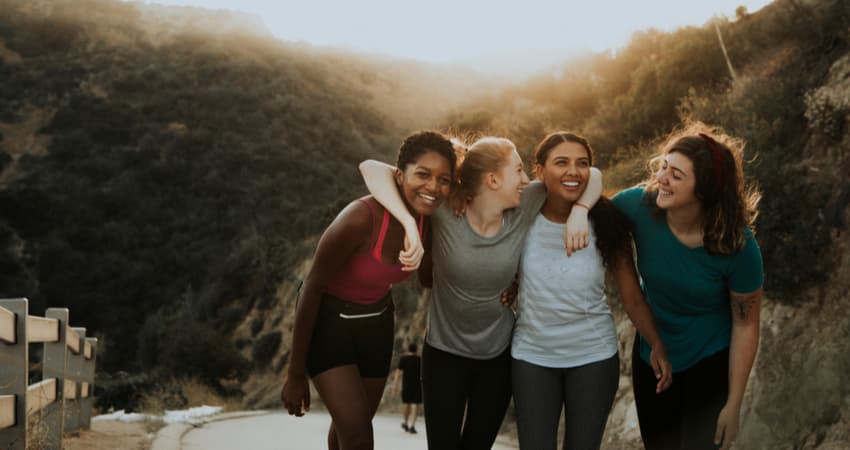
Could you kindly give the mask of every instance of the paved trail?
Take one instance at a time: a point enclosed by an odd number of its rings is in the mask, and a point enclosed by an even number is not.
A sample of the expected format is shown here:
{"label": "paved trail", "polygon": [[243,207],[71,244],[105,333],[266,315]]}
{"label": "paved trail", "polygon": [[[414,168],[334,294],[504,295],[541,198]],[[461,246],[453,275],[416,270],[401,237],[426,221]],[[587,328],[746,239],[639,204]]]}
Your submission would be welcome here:
{"label": "paved trail", "polygon": [[[325,411],[316,411],[299,418],[278,412],[257,416],[232,419],[209,423],[186,434],[182,440],[182,450],[325,450],[327,431],[330,419]],[[375,433],[375,450],[426,450],[427,446],[424,431],[424,421],[420,419],[417,424],[419,434],[414,435],[406,433],[400,428],[400,417],[380,415],[376,417],[373,422]],[[516,450],[515,446],[497,443],[492,450]]]}

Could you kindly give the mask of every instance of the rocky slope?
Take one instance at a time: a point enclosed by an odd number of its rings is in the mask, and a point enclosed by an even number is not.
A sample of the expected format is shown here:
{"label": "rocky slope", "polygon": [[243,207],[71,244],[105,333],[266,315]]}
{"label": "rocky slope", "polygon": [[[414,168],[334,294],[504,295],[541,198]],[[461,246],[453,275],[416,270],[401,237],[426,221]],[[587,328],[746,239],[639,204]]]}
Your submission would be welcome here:
{"label": "rocky slope", "polygon": [[[829,179],[834,187],[832,198],[821,210],[831,224],[830,247],[834,264],[826,282],[791,299],[779,292],[766,292],[762,307],[760,348],[741,413],[741,431],[735,447],[746,449],[850,449],[850,306],[850,249],[848,243],[850,216],[850,182],[846,179],[850,169],[850,136],[847,132],[847,104],[850,97],[850,54],[836,61],[825,84],[809,93],[807,117],[818,116],[817,108],[843,112],[831,116],[830,128],[817,124],[800,156],[800,163],[807,166],[808,176]],[[606,433],[604,448],[641,448],[629,377],[630,369],[629,352],[634,332],[623,313],[617,312],[621,341],[622,375],[620,388]],[[771,267],[765,267],[766,277],[771,277]],[[808,236],[794,236],[806,242]]]}

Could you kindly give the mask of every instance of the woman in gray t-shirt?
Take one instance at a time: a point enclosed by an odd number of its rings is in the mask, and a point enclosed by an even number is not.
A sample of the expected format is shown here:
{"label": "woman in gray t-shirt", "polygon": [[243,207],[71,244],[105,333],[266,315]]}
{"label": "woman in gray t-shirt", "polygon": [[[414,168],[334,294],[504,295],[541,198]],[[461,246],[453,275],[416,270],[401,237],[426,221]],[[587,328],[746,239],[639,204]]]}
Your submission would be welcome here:
{"label": "woman in gray t-shirt", "polygon": [[[541,183],[530,183],[515,147],[508,139],[487,137],[478,140],[469,147],[458,171],[458,188],[453,194],[454,201],[465,205],[465,213],[456,216],[450,206],[443,206],[432,216],[433,236],[431,247],[423,259],[420,274],[433,273],[433,280],[422,279],[424,285],[432,287],[427,337],[423,351],[422,372],[425,416],[429,449],[489,449],[494,442],[511,397],[510,358],[510,343],[514,320],[513,312],[501,303],[502,294],[511,284],[517,271],[522,243],[528,229],[547,196]],[[371,193],[408,229],[414,230],[412,219],[392,183],[393,168],[374,161],[367,161],[360,165]],[[579,231],[565,237],[571,250],[586,246],[587,211],[577,208],[567,228]],[[414,267],[422,253],[417,234],[407,232],[411,246],[399,258]],[[592,204],[601,192],[601,175],[594,169],[595,176],[583,199]]]}

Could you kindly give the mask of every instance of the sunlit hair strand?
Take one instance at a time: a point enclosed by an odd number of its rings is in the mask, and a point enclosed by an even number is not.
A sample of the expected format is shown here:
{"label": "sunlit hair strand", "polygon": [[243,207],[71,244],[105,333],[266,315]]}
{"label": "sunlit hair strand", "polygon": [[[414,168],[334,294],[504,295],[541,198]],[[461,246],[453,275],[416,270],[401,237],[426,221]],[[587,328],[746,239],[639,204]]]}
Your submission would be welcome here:
{"label": "sunlit hair strand", "polygon": [[[754,223],[758,214],[758,204],[761,198],[760,190],[752,183],[745,183],[743,168],[744,141],[726,134],[721,130],[710,127],[700,122],[693,122],[670,134],[660,147],[660,152],[650,162],[651,175],[646,182],[648,198],[652,203],[655,217],[663,217],[665,212],[654,203],[658,193],[657,169],[665,157],[672,153],[680,153],[692,162],[696,179],[695,196],[701,203],[704,247],[709,254],[731,255],[743,249],[747,238],[745,230],[748,228],[754,232]],[[725,166],[717,167],[718,162]]]}

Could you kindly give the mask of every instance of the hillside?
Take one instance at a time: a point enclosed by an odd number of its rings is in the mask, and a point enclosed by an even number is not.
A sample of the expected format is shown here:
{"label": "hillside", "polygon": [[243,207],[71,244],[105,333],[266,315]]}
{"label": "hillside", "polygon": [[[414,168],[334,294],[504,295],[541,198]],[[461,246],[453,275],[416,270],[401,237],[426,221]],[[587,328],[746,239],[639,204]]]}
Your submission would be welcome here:
{"label": "hillside", "polygon": [[[589,136],[600,166],[606,170],[606,189],[619,190],[645,178],[644,162],[660,138],[684,120],[695,119],[721,127],[746,141],[747,174],[760,184],[765,195],[758,224],[761,245],[772,273],[766,287],[784,300],[793,302],[796,292],[826,280],[838,257],[829,243],[830,230],[844,227],[840,218],[847,204],[843,178],[846,173],[846,115],[850,110],[845,92],[823,86],[843,73],[833,65],[849,52],[850,4],[836,0],[778,0],[752,15],[740,8],[737,19],[716,19],[737,76],[731,77],[712,22],[665,33],[653,29],[637,32],[624,48],[564,63],[560,73],[542,75],[484,98],[475,99],[444,119],[443,123],[460,129],[506,135],[528,153],[541,136],[555,129],[573,130]],[[804,234],[809,237],[805,240],[791,238]]]}
{"label": "hillside", "polygon": [[[526,157],[536,141],[553,129],[572,129],[590,137],[610,191],[629,186],[645,176],[643,162],[662,136],[687,118],[713,123],[747,140],[747,172],[765,193],[756,232],[767,264],[761,347],[743,411],[740,448],[845,448],[850,440],[850,254],[847,241],[850,197],[850,3],[839,0],[778,0],[753,15],[740,8],[737,16],[669,32],[642,30],[623,48],[564,62],[562,68],[507,87],[495,86],[458,69],[348,53],[341,50],[273,40],[248,17],[235,17],[233,31],[208,31],[209,23],[229,22],[226,13],[137,7],[110,0],[0,0],[0,296],[29,296],[36,313],[51,305],[70,307],[73,323],[83,323],[105,342],[98,385],[127,384],[100,394],[104,406],[133,406],[133,395],[175,376],[199,378],[223,392],[238,392],[246,407],[276,407],[290,340],[297,286],[308,268],[318,233],[348,200],[365,192],[355,164],[366,156],[390,161],[401,138],[412,129],[436,126],[472,133],[490,132],[512,138]],[[426,295],[413,282],[397,287],[397,349],[424,334]],[[622,382],[605,440],[605,448],[633,448],[639,440],[627,377],[630,362],[623,358]],[[614,303],[624,358],[634,332]],[[731,74],[716,37],[722,33],[735,74]]]}
{"label": "hillside", "polygon": [[228,20],[226,12],[202,13],[192,9],[144,6],[107,0],[0,1],[0,267],[0,297],[27,296],[35,313],[49,306],[69,306],[73,323],[85,324],[105,345],[98,363],[104,374],[115,372],[144,373],[143,382],[180,375],[199,377],[216,386],[225,377],[241,377],[267,361],[251,351],[256,341],[269,353],[278,350],[280,336],[252,336],[247,344],[225,338],[253,307],[264,310],[278,303],[279,283],[292,279],[292,267],[312,251],[301,244],[317,234],[349,200],[365,192],[355,164],[368,157],[391,160],[405,133],[430,124],[458,103],[458,92],[483,92],[489,84],[467,77],[454,83],[447,70],[408,61],[393,61],[273,40],[262,33],[246,33],[252,21],[235,16],[233,33],[216,26]]}
{"label": "hillside", "polygon": [[[746,140],[746,173],[760,186],[764,195],[756,228],[765,260],[766,282],[760,351],[745,401],[737,447],[749,449],[842,449],[850,446],[850,384],[846,375],[850,369],[850,274],[847,225],[850,218],[850,126],[850,3],[834,0],[776,1],[753,15],[739,8],[738,18],[717,21],[735,71],[733,79],[720,48],[714,23],[663,33],[649,29],[635,34],[626,48],[565,64],[560,74],[542,76],[494,95],[473,101],[444,120],[446,124],[509,136],[527,150],[544,134],[555,129],[572,129],[588,135],[605,170],[606,186],[612,192],[631,185],[647,176],[644,162],[661,137],[684,120],[694,119],[717,125]],[[629,378],[633,329],[614,301],[623,358],[620,388],[606,433],[604,448],[641,448]]]}
{"label": "hillside", "polygon": [[[734,20],[721,19],[719,23],[736,74],[732,78],[720,49],[713,23],[666,33],[650,30],[637,33],[624,49],[565,64],[560,75],[546,75],[470,101],[442,120],[444,126],[474,133],[494,133],[510,137],[527,153],[548,130],[567,128],[589,135],[606,173],[606,185],[613,192],[645,177],[643,162],[664,134],[686,119],[696,119],[720,126],[747,141],[747,174],[762,187],[764,198],[756,228],[767,266],[760,351],[746,399],[737,446],[748,449],[802,448],[845,449],[850,441],[850,388],[846,375],[850,369],[850,271],[847,235],[850,161],[850,83],[850,4],[836,1],[777,1],[753,15],[742,10]],[[608,426],[604,448],[641,448],[629,378],[631,341],[635,332],[614,300],[623,357],[621,386]],[[249,381],[250,401],[264,407],[274,406],[283,368],[283,358],[270,372],[256,371]],[[396,349],[406,341],[420,339],[424,330],[426,298],[420,295],[413,310],[409,301],[400,313]],[[289,337],[292,318],[281,314],[280,323],[271,327]],[[282,286],[283,298],[295,298],[292,284]],[[392,399],[385,399],[383,408],[392,409]],[[236,332],[250,336],[247,325]]]}

